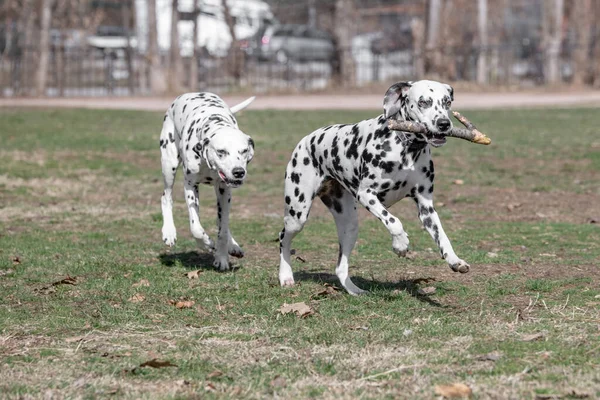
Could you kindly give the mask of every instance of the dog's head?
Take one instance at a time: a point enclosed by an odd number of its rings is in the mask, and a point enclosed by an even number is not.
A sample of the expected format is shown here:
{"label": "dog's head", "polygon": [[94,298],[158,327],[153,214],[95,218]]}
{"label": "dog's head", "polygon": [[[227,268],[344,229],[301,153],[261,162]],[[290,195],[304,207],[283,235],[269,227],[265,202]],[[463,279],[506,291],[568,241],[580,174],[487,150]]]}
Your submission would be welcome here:
{"label": "dog's head", "polygon": [[384,114],[387,119],[392,118],[417,122],[422,124],[428,129],[426,134],[415,134],[417,139],[426,141],[436,147],[443,145],[446,141],[444,134],[450,131],[453,126],[450,117],[450,110],[453,99],[453,89],[450,85],[428,80],[423,80],[415,82],[400,82],[395,84],[388,89],[384,98]]}
{"label": "dog's head", "polygon": [[220,178],[227,186],[235,188],[242,185],[246,176],[246,172],[247,164],[252,160],[254,153],[254,142],[250,137],[239,130],[231,127],[222,127],[216,134],[209,138],[205,138],[201,144],[202,157],[207,163],[210,169],[217,171]]}

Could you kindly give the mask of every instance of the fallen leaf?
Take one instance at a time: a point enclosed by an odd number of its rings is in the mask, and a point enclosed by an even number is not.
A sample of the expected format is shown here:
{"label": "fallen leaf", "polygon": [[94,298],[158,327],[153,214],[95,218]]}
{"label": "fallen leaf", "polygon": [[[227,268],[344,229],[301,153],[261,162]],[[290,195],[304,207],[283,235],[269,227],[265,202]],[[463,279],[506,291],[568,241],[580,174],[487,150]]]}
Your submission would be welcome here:
{"label": "fallen leaf", "polygon": [[417,252],[413,251],[408,251],[405,256],[406,259],[411,260],[415,259],[417,255]]}
{"label": "fallen leaf", "polygon": [[214,392],[217,390],[213,383],[208,382],[204,387],[205,391]]}
{"label": "fallen leaf", "polygon": [[427,287],[426,287],[418,289],[417,293],[420,295],[430,295],[435,294],[436,290],[436,288],[431,286]]}
{"label": "fallen leaf", "polygon": [[146,279],[142,279],[138,282],[133,284],[132,287],[139,287],[143,286],[145,287],[149,287],[150,285],[149,281]]}
{"label": "fallen leaf", "polygon": [[325,286],[325,288],[316,292],[311,295],[311,299],[313,299],[321,297],[326,297],[331,295],[335,295],[339,294],[339,288],[333,285],[327,283],[323,286]]}
{"label": "fallen leaf", "polygon": [[591,397],[591,395],[590,394],[586,392],[582,392],[578,390],[574,389],[568,393],[568,395],[569,397],[579,399],[583,399]]}
{"label": "fallen leaf", "polygon": [[162,361],[158,359],[154,358],[154,359],[145,362],[139,365],[139,368],[147,367],[158,368],[173,367],[177,367],[177,365],[172,363],[169,361]]}
{"label": "fallen leaf", "polygon": [[67,277],[63,279],[52,283],[52,286],[63,285],[61,284],[72,285],[76,285],[77,283],[77,277],[75,277],[67,276]]}
{"label": "fallen leaf", "polygon": [[523,335],[521,338],[521,341],[526,341],[526,342],[539,340],[545,337],[544,333],[539,332],[537,333]]}
{"label": "fallen leaf", "polygon": [[522,206],[522,204],[520,203],[510,203],[512,204],[508,204],[507,207],[508,211],[512,211],[511,212],[516,208],[518,208]]}
{"label": "fallen leaf", "polygon": [[465,182],[461,179],[457,179],[453,181],[454,184],[459,185],[463,185],[464,183]]}
{"label": "fallen leaf", "polygon": [[487,354],[480,355],[476,357],[476,360],[483,361],[497,361],[501,358],[502,354],[498,351],[494,351]]}
{"label": "fallen leaf", "polygon": [[498,256],[498,254],[494,252],[488,252],[486,255],[487,257],[492,258],[497,258]]}
{"label": "fallen leaf", "polygon": [[193,270],[195,271],[190,271],[186,273],[185,272],[185,276],[187,276],[187,278],[191,280],[192,279],[197,279],[199,278],[199,274],[203,271],[199,270]]}
{"label": "fallen leaf", "polygon": [[287,383],[284,377],[278,375],[270,382],[271,386],[276,387],[283,387],[287,386]]}
{"label": "fallen leaf", "polygon": [[187,308],[191,308],[195,303],[195,302],[190,300],[186,301],[179,301],[169,300],[169,303],[179,309]]}
{"label": "fallen leaf", "polygon": [[437,385],[435,388],[435,394],[442,396],[446,398],[458,398],[471,397],[472,391],[467,385],[460,383],[454,383],[447,385]]}
{"label": "fallen leaf", "polygon": [[444,207],[445,205],[445,203],[443,202],[438,202],[434,205],[437,207]]}
{"label": "fallen leaf", "polygon": [[242,392],[242,388],[238,386],[236,386],[231,390],[230,394],[235,397],[240,396]]}
{"label": "fallen leaf", "polygon": [[21,262],[20,257],[17,256],[12,259],[13,265],[21,264]]}
{"label": "fallen leaf", "polygon": [[285,315],[289,313],[296,313],[300,317],[304,318],[310,315],[314,314],[314,310],[304,302],[295,303],[291,304],[284,303],[278,310],[281,314]]}
{"label": "fallen leaf", "polygon": [[66,343],[70,343],[79,342],[83,340],[84,338],[84,336],[75,336],[77,337],[66,338],[65,341]]}
{"label": "fallen leaf", "polygon": [[209,379],[211,379],[219,377],[223,375],[223,372],[219,370],[216,370],[208,374],[206,378]]}
{"label": "fallen leaf", "polygon": [[354,326],[349,328],[352,330],[362,330],[366,331],[370,329],[366,326]]}
{"label": "fallen leaf", "polygon": [[145,296],[139,293],[137,293],[128,299],[128,301],[133,303],[137,303],[141,302],[145,300]]}
{"label": "fallen leaf", "polygon": [[14,269],[8,269],[6,270],[0,270],[0,276],[3,276],[8,275],[14,272]]}

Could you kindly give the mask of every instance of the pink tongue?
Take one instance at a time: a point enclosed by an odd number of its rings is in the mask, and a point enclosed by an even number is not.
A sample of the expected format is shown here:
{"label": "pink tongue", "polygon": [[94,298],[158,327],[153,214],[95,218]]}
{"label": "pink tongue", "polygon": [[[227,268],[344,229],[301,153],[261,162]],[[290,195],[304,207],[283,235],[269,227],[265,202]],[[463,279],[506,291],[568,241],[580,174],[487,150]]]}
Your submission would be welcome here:
{"label": "pink tongue", "polygon": [[226,182],[226,178],[224,174],[220,171],[219,172],[219,176],[220,176],[222,180]]}

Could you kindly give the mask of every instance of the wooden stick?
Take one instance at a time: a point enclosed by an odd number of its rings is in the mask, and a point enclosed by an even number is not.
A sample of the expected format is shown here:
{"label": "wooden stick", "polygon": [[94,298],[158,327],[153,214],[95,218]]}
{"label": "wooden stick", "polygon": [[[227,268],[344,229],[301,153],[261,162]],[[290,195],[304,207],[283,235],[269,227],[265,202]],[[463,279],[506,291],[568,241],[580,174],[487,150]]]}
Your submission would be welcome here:
{"label": "wooden stick", "polygon": [[472,141],[479,144],[489,145],[491,143],[491,139],[477,129],[473,123],[465,117],[456,111],[452,111],[454,117],[458,119],[468,130],[472,132],[474,136]]}
{"label": "wooden stick", "polygon": [[[491,143],[491,139],[475,128],[475,126],[467,119],[458,112],[453,112],[454,116],[467,127],[467,129],[454,127],[448,132],[443,134],[444,136],[460,138],[466,140],[479,144],[489,145]],[[404,121],[388,120],[388,127],[393,130],[415,133],[426,133],[427,131],[426,127],[422,124],[410,121]]]}

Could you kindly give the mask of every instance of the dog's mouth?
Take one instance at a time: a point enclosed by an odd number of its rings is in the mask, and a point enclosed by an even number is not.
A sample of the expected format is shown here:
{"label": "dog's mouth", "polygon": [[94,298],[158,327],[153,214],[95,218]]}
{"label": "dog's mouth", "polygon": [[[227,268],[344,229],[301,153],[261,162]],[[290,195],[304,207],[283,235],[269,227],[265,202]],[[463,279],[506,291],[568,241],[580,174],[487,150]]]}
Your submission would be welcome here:
{"label": "dog's mouth", "polygon": [[428,138],[428,142],[434,147],[439,147],[445,144],[447,139],[446,140],[446,136],[442,135],[435,134],[431,134]]}
{"label": "dog's mouth", "polygon": [[218,172],[219,176],[224,183],[228,186],[233,188],[237,188],[243,184],[243,179],[228,179],[226,175],[220,169]]}

